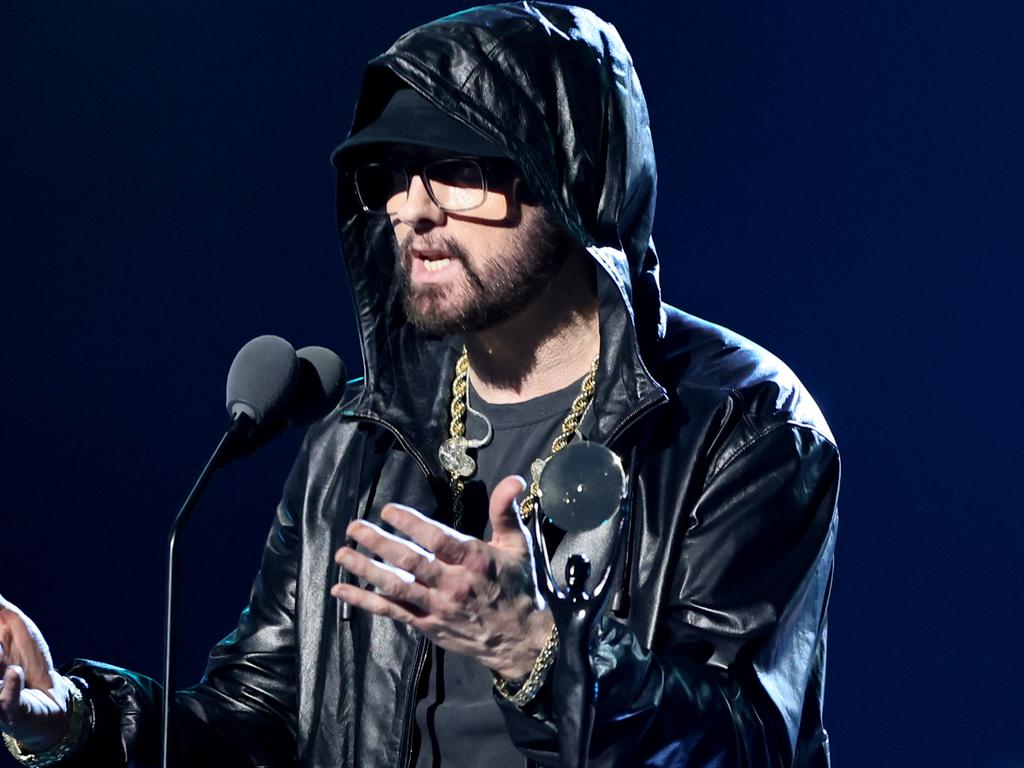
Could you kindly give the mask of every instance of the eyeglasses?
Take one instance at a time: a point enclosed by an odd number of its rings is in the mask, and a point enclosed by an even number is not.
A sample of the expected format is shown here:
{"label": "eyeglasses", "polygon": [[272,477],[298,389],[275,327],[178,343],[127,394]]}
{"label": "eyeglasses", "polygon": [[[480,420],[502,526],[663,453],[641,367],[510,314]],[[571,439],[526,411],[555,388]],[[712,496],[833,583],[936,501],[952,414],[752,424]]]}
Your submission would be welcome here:
{"label": "eyeglasses", "polygon": [[431,200],[443,211],[454,212],[466,211],[481,207],[487,198],[489,170],[501,164],[469,158],[446,158],[421,165],[417,173],[414,167],[399,160],[367,163],[356,168],[353,175],[355,190],[365,212],[377,215],[395,215],[408,198],[411,173],[420,177]]}

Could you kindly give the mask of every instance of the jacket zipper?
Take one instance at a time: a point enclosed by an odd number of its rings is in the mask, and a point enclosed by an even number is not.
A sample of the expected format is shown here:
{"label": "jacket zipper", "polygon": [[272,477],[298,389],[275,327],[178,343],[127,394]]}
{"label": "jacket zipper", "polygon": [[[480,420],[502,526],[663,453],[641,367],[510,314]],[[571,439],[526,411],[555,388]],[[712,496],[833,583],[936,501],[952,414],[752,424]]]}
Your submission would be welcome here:
{"label": "jacket zipper", "polygon": [[414,725],[414,712],[416,704],[416,693],[419,688],[421,678],[429,650],[429,644],[425,638],[421,638],[418,648],[418,658],[413,677],[413,686],[408,699],[404,714],[403,754],[403,768],[411,768],[413,757],[413,744],[412,733]]}
{"label": "jacket zipper", "polygon": [[605,444],[610,447],[618,437],[641,416],[667,402],[669,398],[664,394],[660,394],[655,397],[639,405],[622,419],[609,434]]}
{"label": "jacket zipper", "polygon": [[[416,704],[416,693],[419,688],[429,649],[429,642],[421,636],[417,648],[417,659],[411,687],[404,713],[403,736],[400,752],[403,756],[402,768],[410,768],[413,757],[413,744],[412,733],[414,725],[414,711]],[[397,427],[379,416],[365,413],[352,413],[357,418],[378,424],[392,434],[403,448],[412,456],[429,482],[436,478],[430,470],[424,457],[401,432]]]}

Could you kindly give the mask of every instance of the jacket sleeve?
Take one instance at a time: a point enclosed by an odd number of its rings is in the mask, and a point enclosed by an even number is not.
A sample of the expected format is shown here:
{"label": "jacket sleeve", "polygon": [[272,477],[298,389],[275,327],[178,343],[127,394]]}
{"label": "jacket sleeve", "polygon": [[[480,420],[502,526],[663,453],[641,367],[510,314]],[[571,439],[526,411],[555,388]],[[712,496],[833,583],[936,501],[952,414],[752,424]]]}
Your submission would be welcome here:
{"label": "jacket sleeve", "polygon": [[[668,527],[681,532],[664,551],[674,564],[664,584],[634,586],[634,600],[653,600],[660,604],[649,648],[630,627],[607,615],[601,618],[591,646],[591,661],[598,687],[590,766],[776,767],[793,765],[797,752],[803,765],[809,753],[828,754],[820,726],[825,605],[831,578],[839,471],[838,453],[833,443],[814,429],[786,422],[779,424],[747,443],[730,448],[731,457],[709,475],[692,504],[663,513],[685,515],[686,525]],[[514,742],[529,758],[542,765],[559,765],[550,676],[541,696],[522,710],[499,698]],[[645,589],[667,590],[660,597],[639,595]]]}
{"label": "jacket sleeve", "polygon": [[[289,477],[266,544],[249,603],[241,615],[236,630],[212,649],[204,676],[199,685],[175,694],[174,744],[176,764],[194,766],[286,766],[296,764],[295,631],[293,623],[299,548],[297,524],[292,512],[300,509],[306,475],[307,451],[304,447]],[[77,660],[60,671],[83,679],[95,716],[95,730],[81,749],[65,762],[70,768],[138,766],[142,768],[159,765],[161,688],[151,679],[122,669],[86,660]]]}

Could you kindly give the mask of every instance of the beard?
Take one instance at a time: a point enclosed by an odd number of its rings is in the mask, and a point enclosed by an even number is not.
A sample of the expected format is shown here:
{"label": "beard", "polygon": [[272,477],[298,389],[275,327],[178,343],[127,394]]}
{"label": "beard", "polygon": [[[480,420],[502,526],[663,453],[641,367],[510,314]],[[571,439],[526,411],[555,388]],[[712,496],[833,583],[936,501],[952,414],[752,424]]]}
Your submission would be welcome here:
{"label": "beard", "polygon": [[417,328],[431,334],[449,335],[483,331],[517,315],[545,290],[551,279],[562,268],[569,251],[568,235],[550,219],[546,211],[540,210],[537,216],[510,231],[504,247],[481,258],[473,265],[466,249],[452,237],[443,234],[430,238],[428,247],[445,251],[461,271],[460,279],[441,285],[414,285],[410,278],[413,256],[411,251],[414,234],[410,234],[399,243],[397,278],[400,295],[406,317]]}

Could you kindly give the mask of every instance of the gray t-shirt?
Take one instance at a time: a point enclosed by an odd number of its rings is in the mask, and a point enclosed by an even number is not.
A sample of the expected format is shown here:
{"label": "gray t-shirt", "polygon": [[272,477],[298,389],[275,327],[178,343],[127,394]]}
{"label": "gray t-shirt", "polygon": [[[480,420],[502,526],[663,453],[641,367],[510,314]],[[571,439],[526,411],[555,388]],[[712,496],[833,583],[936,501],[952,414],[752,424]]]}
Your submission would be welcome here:
{"label": "gray t-shirt", "polygon": [[[416,709],[416,768],[523,768],[525,757],[517,751],[507,733],[504,719],[493,697],[491,671],[475,660],[431,646]],[[532,461],[549,454],[552,441],[560,433],[562,423],[582,385],[582,378],[564,389],[517,404],[492,404],[484,402],[471,386],[469,403],[491,422],[494,432],[491,443],[471,453],[477,461],[477,471],[467,482],[463,497],[463,532],[485,540],[489,537],[488,498],[494,486],[509,474],[518,474],[529,480]],[[486,426],[479,417],[467,413],[466,436],[476,439],[485,436]]]}

